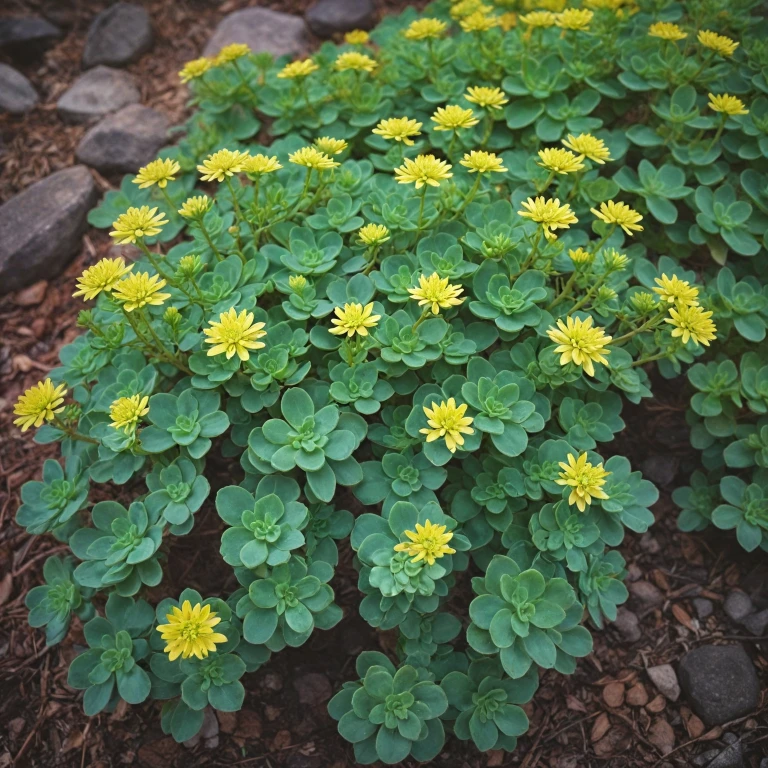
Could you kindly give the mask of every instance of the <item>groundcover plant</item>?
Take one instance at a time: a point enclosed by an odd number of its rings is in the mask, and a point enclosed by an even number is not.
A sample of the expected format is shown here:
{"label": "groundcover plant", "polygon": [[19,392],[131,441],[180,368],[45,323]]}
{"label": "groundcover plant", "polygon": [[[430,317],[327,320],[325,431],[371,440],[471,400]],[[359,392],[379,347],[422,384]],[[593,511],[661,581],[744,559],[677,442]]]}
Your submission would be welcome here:
{"label": "groundcover plant", "polygon": [[[243,677],[286,646],[297,647],[343,618],[332,587],[340,542],[354,551],[363,618],[376,628],[399,631],[397,661],[369,651],[328,707],[359,763],[429,760],[441,750],[447,732],[482,749],[512,749],[529,724],[520,705],[532,699],[542,668],[569,674],[626,596],[619,545],[627,532],[647,531],[658,491],[612,449],[624,403],[652,397],[650,374],[690,377],[695,438],[710,469],[727,464],[719,507],[710,475],[680,494],[687,528],[711,518],[750,548],[766,545],[765,468],[768,464],[768,361],[764,350],[766,293],[758,277],[766,268],[768,117],[767,51],[755,3],[589,0],[580,8],[551,0],[529,7],[464,0],[385,19],[373,33],[351,32],[341,46],[325,44],[309,59],[275,61],[235,43],[181,71],[196,106],[179,142],[107,196],[90,221],[141,252],[134,263],[109,257],[86,269],[77,283],[83,334],[61,352],[62,366],[19,399],[16,423],[42,443],[60,442],[64,462],[46,461],[41,481],[25,485],[18,524],[68,543],[73,556],[48,560],[44,585],[29,593],[30,621],[54,644],[65,636],[73,615],[84,622],[88,648],[72,662],[69,677],[90,716],[124,701],[162,700],[162,729],[183,741],[199,731],[206,707],[233,712],[244,702]],[[151,606],[146,597],[161,594],[167,553],[207,503],[222,518],[220,552],[241,587],[221,597],[187,588]],[[89,502],[91,485],[106,484],[98,498]]]}

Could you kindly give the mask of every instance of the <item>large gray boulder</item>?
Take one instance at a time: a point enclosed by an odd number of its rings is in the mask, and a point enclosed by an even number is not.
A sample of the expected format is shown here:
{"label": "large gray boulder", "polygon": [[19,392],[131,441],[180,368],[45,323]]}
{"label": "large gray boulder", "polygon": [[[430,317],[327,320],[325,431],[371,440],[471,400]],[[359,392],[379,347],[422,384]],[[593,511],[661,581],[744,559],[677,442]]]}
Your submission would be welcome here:
{"label": "large gray boulder", "polygon": [[203,51],[205,56],[214,56],[226,45],[233,43],[246,43],[254,53],[268,52],[276,56],[298,53],[307,47],[307,35],[306,26],[303,19],[293,15],[262,8],[254,7],[233,12],[222,19]]}
{"label": "large gray boulder", "polygon": [[9,55],[15,59],[29,61],[40,55],[61,35],[61,30],[43,18],[35,17],[22,17],[20,18],[0,18],[0,51]]}
{"label": "large gray boulder", "polygon": [[357,29],[369,29],[373,27],[376,21],[375,6],[373,0],[318,0],[305,13],[306,22],[314,34],[323,38],[328,38],[337,33],[341,33]]}
{"label": "large gray boulder", "polygon": [[119,2],[107,8],[95,17],[89,28],[83,55],[83,65],[87,68],[102,64],[114,66],[121,66],[136,60],[151,48],[153,39],[152,27],[149,15],[142,7],[131,3]]}
{"label": "large gray boulder", "polygon": [[169,124],[165,116],[156,110],[137,104],[132,104],[105,118],[90,129],[81,140],[76,150],[76,156],[79,161],[104,172],[135,172],[142,166],[156,158],[157,152],[165,142]]}
{"label": "large gray boulder", "polygon": [[36,90],[25,76],[7,64],[0,63],[0,112],[4,111],[17,114],[26,112],[33,108],[38,102],[38,96]]}
{"label": "large gray boulder", "polygon": [[58,100],[57,109],[64,118],[74,122],[88,122],[120,109],[130,104],[139,102],[140,94],[133,76],[125,72],[104,66],[98,66],[82,74],[75,82]]}
{"label": "large gray boulder", "polygon": [[79,165],[55,173],[32,185],[0,206],[0,295],[28,286],[42,279],[49,279],[61,273],[79,248],[81,236],[86,226],[86,216],[98,199],[98,192],[91,175],[86,167]]}

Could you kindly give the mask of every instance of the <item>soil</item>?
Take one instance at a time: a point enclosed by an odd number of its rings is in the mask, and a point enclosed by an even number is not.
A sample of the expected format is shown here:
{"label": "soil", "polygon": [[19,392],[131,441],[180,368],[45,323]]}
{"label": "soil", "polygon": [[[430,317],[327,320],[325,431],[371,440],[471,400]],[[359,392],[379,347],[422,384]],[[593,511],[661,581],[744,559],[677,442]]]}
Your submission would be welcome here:
{"label": "soil", "polygon": [[[756,768],[768,750],[768,657],[766,638],[753,638],[727,618],[721,604],[733,587],[767,595],[768,568],[764,555],[745,555],[732,538],[715,531],[689,535],[678,532],[669,490],[684,483],[697,456],[689,447],[684,414],[689,395],[683,388],[658,380],[654,400],[624,409],[627,428],[610,447],[650,474],[663,491],[654,511],[657,523],[646,536],[628,536],[620,550],[628,562],[631,597],[627,607],[638,616],[641,638],[631,643],[613,626],[595,634],[595,648],[570,677],[545,672],[534,700],[526,707],[532,726],[514,753],[480,753],[452,738],[431,765],[447,768],[514,766],[518,768],[663,768],[688,766],[730,732],[742,739],[746,765]],[[111,245],[104,231],[88,230],[80,253],[62,276],[0,299],[0,592],[0,767],[113,766],[248,766],[272,768],[344,768],[355,765],[351,747],[339,737],[324,704],[354,673],[354,658],[363,649],[380,649],[394,658],[396,632],[376,633],[358,615],[359,594],[348,545],[341,547],[341,561],[333,585],[346,617],[332,631],[315,633],[304,647],[282,651],[260,670],[243,678],[248,693],[242,712],[218,715],[218,726],[194,747],[180,746],[160,731],[158,703],[127,707],[89,719],[82,714],[81,695],[66,686],[67,665],[85,642],[77,620],[63,644],[46,649],[42,633],[27,626],[24,595],[41,581],[42,564],[49,555],[64,552],[66,547],[50,538],[29,536],[13,522],[22,483],[38,476],[43,458],[58,455],[55,447],[38,446],[12,426],[12,405],[20,393],[56,366],[58,349],[77,335],[76,318],[82,304],[70,297],[76,275],[107,253]],[[25,117],[0,116],[0,133],[7,146],[0,158],[0,203],[41,177],[73,163],[74,148],[84,129],[60,122],[54,101],[80,71],[79,61],[89,20],[108,3],[10,0],[0,14],[48,13],[67,29],[65,37],[36,64],[21,68],[42,94],[42,104]],[[671,702],[656,689],[645,669],[677,660],[689,649],[710,643],[742,642],[762,676],[763,698],[757,711],[736,722],[708,730],[681,699]],[[175,75],[185,61],[198,55],[213,27],[225,13],[258,3],[143,0],[152,15],[158,39],[152,51],[128,69],[140,78],[144,103],[165,111],[175,123],[185,115],[184,95]],[[235,589],[231,572],[211,552],[211,539],[218,539],[221,524],[211,505],[205,505],[191,534],[173,540],[162,592],[174,594],[189,585],[208,595]],[[700,621],[691,602],[698,595],[714,602],[713,615]],[[310,3],[301,0],[261,4],[299,13]],[[458,611],[472,598],[467,587],[460,587],[455,598]],[[231,482],[226,465],[215,475],[221,485]],[[349,493],[338,502],[355,511],[360,510]],[[119,178],[97,179],[103,190],[119,184]],[[380,4],[386,12],[406,6],[394,0]],[[119,498],[125,489],[105,489]]]}

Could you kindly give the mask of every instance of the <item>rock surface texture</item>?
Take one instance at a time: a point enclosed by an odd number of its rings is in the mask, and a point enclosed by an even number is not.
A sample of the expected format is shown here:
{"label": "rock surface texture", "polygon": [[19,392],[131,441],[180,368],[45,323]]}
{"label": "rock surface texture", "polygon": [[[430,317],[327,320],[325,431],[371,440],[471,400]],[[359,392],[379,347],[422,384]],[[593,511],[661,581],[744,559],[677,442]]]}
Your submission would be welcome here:
{"label": "rock surface texture", "polygon": [[0,112],[4,111],[19,114],[26,112],[33,108],[38,103],[38,96],[36,90],[25,76],[7,64],[0,63]]}
{"label": "rock surface texture", "polygon": [[104,66],[98,66],[80,76],[70,88],[58,99],[57,108],[63,117],[73,122],[85,122],[102,117],[140,100],[140,95],[134,77],[127,73]]}
{"label": "rock surface texture", "polygon": [[137,104],[132,104],[108,116],[91,128],[83,137],[76,150],[76,156],[79,161],[104,172],[136,172],[139,168],[155,158],[158,151],[165,141],[169,125],[165,116],[156,110]]}
{"label": "rock surface texture", "polygon": [[38,17],[24,17],[20,18],[0,18],[0,51],[20,60],[32,60],[44,52],[61,34],[61,30],[46,20]]}
{"label": "rock surface texture", "polygon": [[140,6],[130,3],[119,2],[107,8],[94,18],[88,32],[83,55],[83,65],[88,68],[101,64],[121,66],[136,60],[151,47],[153,38],[151,22],[148,13]]}
{"label": "rock surface texture", "polygon": [[293,15],[256,7],[236,11],[228,15],[221,21],[204,49],[204,56],[212,56],[218,53],[222,47],[234,42],[247,44],[254,53],[269,52],[275,56],[296,53],[304,49],[307,43],[306,26],[302,18]]}
{"label": "rock surface texture", "polygon": [[312,32],[320,37],[328,38],[337,33],[341,33],[356,29],[369,29],[373,27],[376,21],[375,6],[373,0],[319,0],[305,12],[305,19]]}
{"label": "rock surface texture", "polygon": [[43,278],[48,279],[60,274],[80,246],[80,237],[86,225],[86,215],[97,201],[98,193],[90,172],[84,166],[78,165],[55,173],[29,187],[0,207],[0,295],[28,286]]}
{"label": "rock surface texture", "polygon": [[688,652],[682,659],[679,666],[679,677],[683,692],[697,714],[709,725],[719,725],[749,714],[757,708],[760,689],[754,665],[741,645],[711,646],[700,647]]}

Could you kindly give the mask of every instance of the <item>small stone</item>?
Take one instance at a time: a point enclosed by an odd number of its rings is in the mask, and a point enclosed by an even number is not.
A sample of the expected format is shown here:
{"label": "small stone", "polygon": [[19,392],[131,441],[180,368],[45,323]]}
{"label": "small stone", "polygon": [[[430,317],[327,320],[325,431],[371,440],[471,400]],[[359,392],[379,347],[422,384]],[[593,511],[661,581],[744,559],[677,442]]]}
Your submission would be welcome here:
{"label": "small stone", "polygon": [[649,606],[661,605],[664,601],[664,595],[656,586],[646,581],[638,581],[629,584],[628,588],[631,595],[639,601]]}
{"label": "small stone", "polygon": [[709,617],[713,612],[713,604],[710,599],[696,597],[698,598],[693,598],[692,602],[697,615],[700,620],[703,620]]}
{"label": "small stone", "polygon": [[281,677],[275,673],[269,672],[264,675],[263,682],[263,686],[269,690],[278,691],[282,689],[283,685]]}
{"label": "small stone", "polygon": [[15,59],[27,61],[31,60],[43,53],[61,34],[61,30],[50,22],[38,17],[24,17],[20,18],[6,18],[0,19],[0,50]]}
{"label": "small stone", "polygon": [[628,690],[626,694],[626,702],[631,706],[639,707],[644,706],[648,703],[649,699],[647,691],[645,687],[642,683],[636,683],[633,687]]}
{"label": "small stone", "polygon": [[765,609],[759,612],[754,613],[746,617],[742,622],[743,626],[752,634],[756,636],[762,636],[768,626],[768,609]]}
{"label": "small stone", "polygon": [[149,14],[140,6],[125,2],[119,2],[105,9],[94,18],[88,31],[83,56],[83,66],[88,68],[101,64],[116,66],[125,65],[136,60],[151,48],[153,36]]}
{"label": "small stone", "polygon": [[670,664],[663,664],[654,667],[650,667],[646,670],[649,676],[656,687],[665,697],[671,701],[677,701],[681,692],[676,673]]}
{"label": "small stone", "polygon": [[293,685],[298,694],[300,703],[313,707],[317,707],[331,698],[333,690],[330,682],[325,675],[318,673],[308,673],[295,680]]}
{"label": "small stone", "polygon": [[752,599],[745,593],[738,590],[734,590],[728,594],[724,602],[724,609],[727,615],[734,621],[739,623],[753,611]]}
{"label": "small stone", "polygon": [[27,307],[39,305],[43,300],[47,291],[48,283],[46,280],[42,280],[26,288],[17,292],[13,298],[14,303],[19,306]]}
{"label": "small stone", "polygon": [[625,695],[625,691],[624,684],[618,681],[614,681],[605,686],[603,690],[603,699],[608,706],[614,708],[620,707],[624,703]]}
{"label": "small stone", "polygon": [[648,740],[656,746],[661,751],[662,755],[667,755],[673,750],[675,743],[675,736],[674,731],[669,723],[665,719],[661,718],[655,721],[649,730]]}
{"label": "small stone", "polygon": [[617,617],[613,624],[623,637],[627,641],[632,643],[638,641],[642,635],[639,625],[639,620],[636,614],[626,608],[620,607],[618,610]]}
{"label": "small stone", "polygon": [[85,166],[79,165],[55,173],[32,185],[0,206],[0,295],[23,288],[45,278],[49,279],[61,273],[80,246],[80,237],[86,225],[86,216],[99,197],[91,174]]}
{"label": "small stone", "polygon": [[648,457],[641,465],[641,470],[644,476],[650,480],[655,484],[661,486],[668,486],[674,481],[679,465],[679,460],[672,455],[658,454]]}
{"label": "small stone", "polygon": [[646,706],[647,711],[655,714],[660,712],[664,710],[666,706],[666,699],[663,694],[659,693],[649,702]]}
{"label": "small stone", "polygon": [[375,23],[375,9],[373,0],[318,0],[305,12],[305,19],[312,32],[319,37],[328,38],[337,33],[341,33],[356,29],[371,29]]}
{"label": "small stone", "polygon": [[742,744],[737,740],[716,755],[712,761],[706,764],[706,768],[742,768],[744,764]]}
{"label": "small stone", "polygon": [[650,532],[647,532],[642,535],[639,542],[642,550],[650,554],[657,554],[660,550],[660,545],[658,541]]}
{"label": "small stone", "polygon": [[134,76],[122,71],[103,66],[98,66],[81,75],[75,82],[58,100],[57,108],[63,117],[74,122],[85,122],[102,117],[141,100]]}
{"label": "small stone", "polygon": [[711,761],[713,759],[719,754],[720,750],[716,749],[710,749],[693,758],[693,763],[701,768],[708,765]]}
{"label": "small stone", "polygon": [[0,63],[0,112],[4,111],[15,114],[22,114],[32,109],[38,102],[38,94],[28,79],[18,71],[6,64]]}
{"label": "small stone", "polygon": [[233,43],[246,43],[253,53],[268,52],[276,57],[296,53],[305,49],[307,44],[306,25],[300,17],[259,7],[254,7],[233,12],[223,18],[204,49],[204,56],[214,56],[226,45]]}
{"label": "small stone", "polygon": [[694,710],[708,726],[719,725],[742,717],[757,709],[760,689],[754,665],[741,645],[714,646],[709,645],[697,648],[685,654],[679,665],[680,682],[686,697]]}
{"label": "small stone", "polygon": [[109,115],[94,126],[84,135],[76,150],[76,156],[79,161],[104,172],[135,172],[142,166],[155,159],[158,151],[166,140],[169,124],[165,116],[153,109],[137,104],[131,104],[113,114]]}

